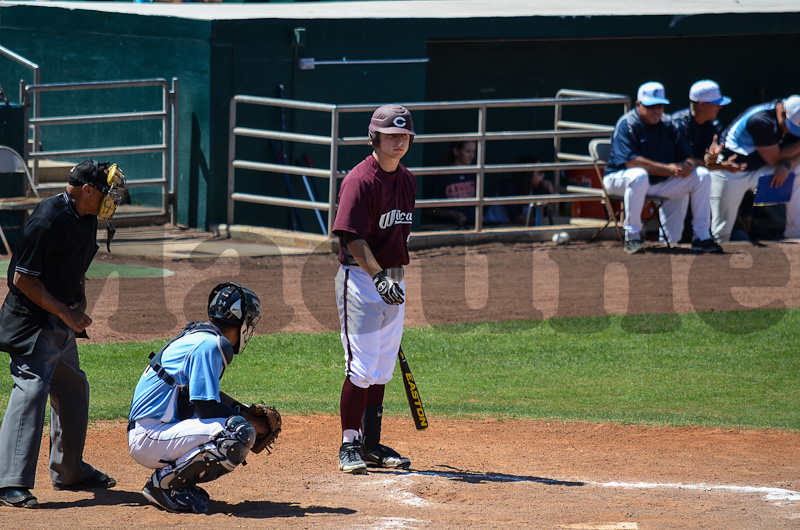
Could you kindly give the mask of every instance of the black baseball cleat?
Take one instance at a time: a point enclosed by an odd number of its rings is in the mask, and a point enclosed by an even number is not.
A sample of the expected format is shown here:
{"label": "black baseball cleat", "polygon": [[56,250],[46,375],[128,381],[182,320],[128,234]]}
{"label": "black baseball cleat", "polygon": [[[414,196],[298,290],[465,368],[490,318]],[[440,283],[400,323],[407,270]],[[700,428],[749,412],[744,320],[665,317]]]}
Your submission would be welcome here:
{"label": "black baseball cleat", "polygon": [[21,508],[33,508],[38,507],[38,499],[26,488],[8,487],[0,489],[0,505]]}
{"label": "black baseball cleat", "polygon": [[210,499],[210,496],[207,491],[196,485],[192,485],[194,486],[189,486],[189,488],[193,494],[201,498],[204,502],[208,503]]}
{"label": "black baseball cleat", "polygon": [[370,451],[364,451],[363,458],[364,462],[368,465],[375,467],[403,469],[408,469],[410,466],[410,459],[401,456],[394,450],[384,445],[379,444],[376,448]]}
{"label": "black baseball cleat", "polygon": [[174,513],[190,513],[203,514],[208,512],[207,501],[205,497],[208,494],[201,488],[192,486],[185,488],[176,490],[160,488],[154,481],[154,477],[150,478],[142,490],[142,494],[153,504],[167,511]]}
{"label": "black baseball cleat", "polygon": [[703,240],[702,241],[697,238],[693,238],[692,243],[691,250],[695,252],[710,253],[722,253],[723,251],[722,247],[718,244],[711,238]]}
{"label": "black baseball cleat", "polygon": [[343,443],[340,448],[339,455],[339,469],[344,472],[352,474],[364,474],[367,472],[366,465],[361,456],[362,446],[359,442],[351,442],[349,443]]}
{"label": "black baseball cleat", "polygon": [[94,468],[92,475],[81,481],[73,484],[64,484],[53,482],[53,488],[56,490],[78,490],[101,489],[106,489],[114,487],[116,484],[116,480],[108,475]]}

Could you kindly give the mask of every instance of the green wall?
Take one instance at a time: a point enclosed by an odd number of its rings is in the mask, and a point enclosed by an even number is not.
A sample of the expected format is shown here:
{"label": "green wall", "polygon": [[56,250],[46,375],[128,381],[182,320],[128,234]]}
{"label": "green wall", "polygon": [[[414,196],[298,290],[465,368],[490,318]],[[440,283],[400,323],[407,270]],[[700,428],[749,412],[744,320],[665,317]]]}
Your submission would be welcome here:
{"label": "green wall", "polygon": [[[271,19],[207,21],[155,16],[142,16],[26,5],[0,7],[0,44],[40,64],[44,83],[161,77],[180,81],[179,222],[202,228],[226,220],[229,103],[234,94],[290,98],[340,104],[553,96],[560,87],[633,94],[641,82],[657,79],[666,85],[672,111],[684,106],[689,85],[705,76],[717,80],[734,101],[720,116],[726,122],[745,106],[800,91],[800,72],[786,65],[786,57],[798,49],[800,13],[683,16],[601,17],[532,17],[444,20],[281,20]],[[239,125],[281,127],[282,120],[290,130],[315,134],[328,134],[330,118],[318,113],[249,109],[241,114]],[[237,207],[236,223],[293,227],[302,222],[309,231],[318,229],[312,213],[293,219],[286,208],[244,205]],[[286,194],[289,185],[297,198],[307,198],[302,179],[237,172],[237,190]],[[417,131],[475,130],[474,116],[421,112],[414,115]],[[499,112],[491,117],[491,129],[552,127],[551,111]],[[488,153],[490,161],[512,161],[521,154],[553,155],[550,142],[503,142]],[[429,58],[428,64],[348,65],[321,65],[303,72],[295,67],[301,56],[322,60]],[[245,158],[273,162],[283,146],[242,139],[236,153]],[[328,148],[287,146],[286,153],[291,160],[320,167],[328,164]],[[445,147],[441,145],[415,145],[405,161],[410,165],[441,162]],[[0,58],[0,83],[15,97],[18,78],[31,76],[10,61]],[[89,144],[137,134],[133,124],[118,131],[99,130],[75,133]],[[341,124],[344,136],[364,134],[369,114],[346,116]],[[348,147],[342,154],[340,168],[349,168],[369,153],[368,146]],[[112,102],[99,97],[80,101],[64,97],[54,105],[101,107]],[[619,111],[566,118],[614,122]],[[305,27],[304,46],[293,46],[293,29]],[[321,181],[317,183],[317,199],[327,200],[327,186]],[[150,96],[130,98],[132,107],[145,104]],[[68,140],[54,136],[52,143]]]}

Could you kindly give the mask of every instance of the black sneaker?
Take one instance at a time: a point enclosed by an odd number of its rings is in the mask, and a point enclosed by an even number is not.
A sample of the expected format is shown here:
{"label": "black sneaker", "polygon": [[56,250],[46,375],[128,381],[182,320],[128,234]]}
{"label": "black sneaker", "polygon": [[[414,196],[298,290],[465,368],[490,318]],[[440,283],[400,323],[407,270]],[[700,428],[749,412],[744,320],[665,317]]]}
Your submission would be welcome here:
{"label": "black sneaker", "polygon": [[340,448],[339,457],[339,469],[345,473],[356,474],[366,474],[366,465],[362,458],[361,452],[362,448],[361,444],[357,442],[351,442],[349,443],[343,443]]}
{"label": "black sneaker", "polygon": [[142,490],[142,494],[153,504],[167,511],[174,513],[193,513],[202,514],[208,512],[206,501],[199,495],[192,491],[192,487],[174,490],[161,488],[156,485],[152,476]]}
{"label": "black sneaker", "polygon": [[703,240],[702,241],[697,238],[693,238],[692,243],[691,250],[696,252],[709,253],[722,253],[723,251],[722,247],[718,244],[711,238]]}
{"label": "black sneaker", "polygon": [[115,479],[104,473],[96,469],[94,469],[92,474],[88,477],[80,482],[72,484],[61,484],[53,481],[53,488],[56,490],[73,490],[77,491],[81,490],[98,489],[106,489],[114,487],[117,483]]}
{"label": "black sneaker", "polygon": [[625,253],[633,255],[633,254],[644,253],[644,248],[643,244],[641,240],[625,240],[623,245],[623,249]]}
{"label": "black sneaker", "polygon": [[25,488],[9,487],[0,489],[0,505],[13,507],[26,508],[34,508],[39,506],[38,501],[36,497],[30,493],[28,489]]}
{"label": "black sneaker", "polygon": [[410,466],[410,459],[401,456],[394,450],[384,445],[379,444],[378,447],[370,451],[365,451],[363,458],[366,464],[375,467],[403,469],[408,469]]}

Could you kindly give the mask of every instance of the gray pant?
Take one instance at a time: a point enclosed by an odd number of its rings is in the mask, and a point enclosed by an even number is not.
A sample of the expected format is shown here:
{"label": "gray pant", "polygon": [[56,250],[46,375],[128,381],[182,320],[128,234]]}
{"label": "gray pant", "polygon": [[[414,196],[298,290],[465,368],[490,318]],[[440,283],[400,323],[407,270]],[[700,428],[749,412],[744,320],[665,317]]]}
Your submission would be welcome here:
{"label": "gray pant", "polygon": [[48,394],[51,407],[50,428],[50,476],[55,483],[72,484],[88,478],[94,469],[82,460],[88,423],[89,386],[85,373],[81,370],[74,332],[52,314],[41,331],[32,351],[24,355],[10,354],[10,370],[14,384],[0,432],[0,487],[18,487],[30,489],[34,487],[35,475],[43,431]]}

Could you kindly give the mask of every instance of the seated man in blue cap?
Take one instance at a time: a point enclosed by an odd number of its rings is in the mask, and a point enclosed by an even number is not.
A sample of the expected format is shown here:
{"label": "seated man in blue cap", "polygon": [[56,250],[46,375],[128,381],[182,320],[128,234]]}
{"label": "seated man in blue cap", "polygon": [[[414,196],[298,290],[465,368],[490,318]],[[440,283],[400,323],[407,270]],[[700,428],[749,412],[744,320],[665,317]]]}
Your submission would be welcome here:
{"label": "seated man in blue cap", "polygon": [[[657,82],[646,82],[638,88],[635,108],[625,114],[618,120],[611,138],[611,152],[603,181],[603,185],[610,194],[624,196],[624,218],[623,222],[625,234],[624,249],[627,254],[643,253],[641,212],[647,195],[657,196],[667,199],[681,199],[688,196],[691,200],[693,219],[692,224],[693,232],[692,249],[699,252],[720,252],[721,248],[712,239],[710,233],[710,175],[708,170],[693,163],[688,143],[670,117],[664,114],[665,105],[669,103],[665,96],[664,86]],[[678,215],[668,215],[663,209],[660,213],[664,233],[660,236],[670,243],[677,243],[682,235],[684,218]]]}

